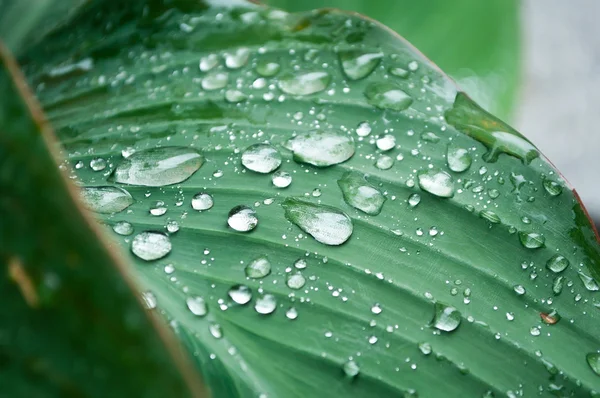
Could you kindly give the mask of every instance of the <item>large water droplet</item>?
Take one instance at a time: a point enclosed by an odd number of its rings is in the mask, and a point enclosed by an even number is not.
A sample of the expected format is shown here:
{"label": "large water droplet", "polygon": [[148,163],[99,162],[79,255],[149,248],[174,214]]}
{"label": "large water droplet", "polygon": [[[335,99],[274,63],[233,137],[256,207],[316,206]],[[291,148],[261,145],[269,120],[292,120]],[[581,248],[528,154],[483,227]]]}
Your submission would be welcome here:
{"label": "large water droplet", "polygon": [[439,303],[435,303],[434,316],[431,323],[432,326],[439,330],[447,332],[451,332],[458,328],[460,324],[461,320],[461,314],[456,308]]}
{"label": "large water droplet", "polygon": [[132,252],[138,257],[146,261],[153,261],[164,257],[169,254],[172,248],[172,244],[167,236],[159,232],[145,231],[135,236],[132,241],[131,248]]}
{"label": "large water droplet", "polygon": [[271,264],[267,258],[263,256],[255,259],[248,264],[245,268],[245,273],[247,277],[257,279],[263,278],[270,274],[271,270]]}
{"label": "large water droplet", "polygon": [[338,55],[343,72],[349,80],[358,80],[367,77],[376,68],[383,56],[383,53],[379,52],[370,52],[359,50],[345,50],[343,51],[339,51]]}
{"label": "large water droplet", "polygon": [[252,297],[252,293],[249,287],[244,285],[236,285],[231,288],[228,292],[229,297],[236,303],[242,305],[246,304],[250,301]]}
{"label": "large water droplet", "polygon": [[194,210],[201,211],[207,210],[213,207],[214,203],[213,197],[207,193],[201,192],[194,195],[191,201],[191,205]]}
{"label": "large water droplet", "polygon": [[204,161],[203,156],[194,149],[185,147],[163,147],[136,152],[127,158],[122,160],[113,172],[110,179],[116,182],[130,185],[153,186],[161,186],[179,183],[187,179],[201,167]]}
{"label": "large water droplet", "polygon": [[547,261],[546,266],[549,270],[555,273],[559,273],[565,270],[569,265],[569,260],[563,256],[558,253],[554,255]]}
{"label": "large water droplet", "polygon": [[285,211],[285,217],[319,242],[329,245],[340,245],[349,239],[353,231],[353,225],[351,219],[343,212],[333,207],[324,205],[318,205],[295,198],[288,198],[281,204]]}
{"label": "large water droplet", "polygon": [[592,353],[588,353],[586,356],[587,363],[596,375],[600,376],[600,353],[594,352]]}
{"label": "large water droplet", "polygon": [[342,192],[345,202],[349,205],[370,215],[376,215],[380,213],[386,199],[381,192],[366,181],[365,177],[357,172],[350,171],[344,174],[342,178],[338,180],[338,184]]}
{"label": "large water droplet", "polygon": [[260,314],[264,314],[264,315],[273,313],[276,309],[277,303],[275,296],[270,294],[266,294],[257,299],[255,303],[255,310]]}
{"label": "large water droplet", "polygon": [[192,297],[187,297],[186,302],[188,308],[192,314],[201,317],[205,316],[207,314],[208,310],[205,300],[199,296]]}
{"label": "large water droplet", "polygon": [[531,249],[535,249],[543,247],[545,243],[545,238],[542,234],[534,232],[519,232],[518,236],[521,243],[525,248]]}
{"label": "large water droplet", "polygon": [[360,372],[360,368],[356,362],[352,360],[350,360],[343,364],[343,371],[346,376],[346,377],[353,378],[357,376]]}
{"label": "large water droplet", "polygon": [[449,198],[453,196],[455,190],[453,177],[444,171],[438,170],[427,170],[419,173],[418,178],[420,188],[438,197]]}
{"label": "large water droplet", "polygon": [[81,197],[86,207],[98,213],[103,213],[107,214],[120,212],[133,204],[134,200],[128,191],[121,188],[109,186],[103,186],[99,187],[86,187],[81,189]]}
{"label": "large water droplet", "polygon": [[255,211],[251,208],[247,206],[241,205],[233,208],[229,213],[227,222],[230,227],[235,230],[241,232],[247,232],[251,231],[256,227],[258,223],[258,219]]}
{"label": "large water droplet", "polygon": [[445,113],[446,121],[460,131],[470,136],[480,142],[488,148],[488,152],[484,154],[483,159],[488,162],[495,162],[501,152],[508,155],[513,156],[521,160],[524,164],[528,164],[539,155],[538,151],[528,140],[515,130],[487,112],[469,98],[466,94],[459,92],[456,97],[453,107]]}
{"label": "large water droplet", "polygon": [[312,131],[299,134],[284,143],[284,147],[292,151],[294,155],[294,160],[303,163],[307,163],[319,167],[324,167],[344,162],[353,156],[355,150],[354,141],[350,136],[330,131]]}
{"label": "large water droplet", "polygon": [[272,182],[275,187],[280,188],[285,188],[289,186],[291,184],[292,180],[292,176],[288,173],[284,171],[278,171],[272,174]]}
{"label": "large water droplet", "polygon": [[381,109],[388,109],[396,111],[401,111],[407,109],[412,104],[413,100],[411,97],[397,86],[391,83],[372,83],[367,88],[364,94],[368,103]]}
{"label": "large water droplet", "polygon": [[321,71],[316,72],[311,72],[294,75],[288,75],[281,77],[278,83],[279,88],[284,92],[288,94],[301,96],[313,94],[324,90],[330,84],[331,77],[327,72]]}
{"label": "large water droplet", "polygon": [[266,144],[255,144],[246,148],[243,152],[241,158],[242,165],[248,169],[260,173],[270,173],[275,170],[281,165],[282,159],[278,151],[273,146]]}
{"label": "large water droplet", "polygon": [[469,169],[472,163],[472,157],[469,153],[467,149],[461,148],[453,144],[449,144],[447,150],[447,162],[450,169],[455,172],[463,172]]}

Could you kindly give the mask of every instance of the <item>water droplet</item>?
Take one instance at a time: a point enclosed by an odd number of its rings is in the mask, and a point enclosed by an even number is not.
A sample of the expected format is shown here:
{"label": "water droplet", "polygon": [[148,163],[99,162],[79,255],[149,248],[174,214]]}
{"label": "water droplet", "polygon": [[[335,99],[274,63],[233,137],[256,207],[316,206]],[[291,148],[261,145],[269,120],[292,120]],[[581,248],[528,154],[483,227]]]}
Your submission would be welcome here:
{"label": "water droplet", "polygon": [[480,217],[485,219],[489,221],[490,223],[497,224],[501,222],[501,220],[499,216],[494,212],[490,210],[482,210],[480,213]]}
{"label": "water droplet", "polygon": [[286,313],[286,317],[291,320],[293,320],[297,319],[298,315],[298,314],[297,310],[293,307],[290,307]]}
{"label": "water droplet", "polygon": [[284,92],[291,95],[305,96],[317,93],[326,89],[331,80],[331,76],[327,72],[321,71],[316,72],[311,72],[294,75],[286,75],[281,77],[278,82],[279,88]]}
{"label": "water droplet", "polygon": [[271,264],[267,258],[263,256],[255,259],[248,264],[245,268],[245,273],[247,277],[257,279],[263,278],[271,273]]}
{"label": "water droplet", "polygon": [[128,191],[121,188],[109,186],[103,186],[99,187],[83,187],[80,192],[83,203],[91,210],[99,213],[108,214],[120,212],[133,204],[134,200]]}
{"label": "water droplet", "polygon": [[159,232],[145,231],[135,236],[132,241],[131,248],[132,252],[138,257],[146,261],[153,261],[164,257],[169,254],[172,248],[172,244],[167,236]]}
{"label": "water droplet", "polygon": [[569,265],[570,264],[568,259],[558,253],[554,255],[547,261],[546,266],[549,270],[555,273],[559,273],[565,270]]}
{"label": "water droplet", "polygon": [[453,177],[444,171],[430,169],[432,170],[423,171],[418,174],[418,180],[420,188],[438,197],[449,198],[453,196],[455,190]]}
{"label": "water droplet", "polygon": [[289,288],[297,290],[302,288],[305,284],[306,280],[305,280],[304,276],[298,273],[299,274],[293,274],[287,277],[287,279],[286,283]]}
{"label": "water droplet", "polygon": [[359,123],[356,129],[356,134],[361,137],[365,137],[369,135],[372,131],[371,127],[369,123],[365,121],[364,121],[360,123]]}
{"label": "water droplet", "polygon": [[304,259],[300,258],[294,264],[294,266],[298,269],[304,269],[307,267],[307,263]]}
{"label": "water droplet", "polygon": [[579,276],[586,289],[589,291],[596,291],[600,290],[600,287],[596,281],[590,276],[586,274],[581,270],[579,270],[578,273]]}
{"label": "water droplet", "polygon": [[246,148],[243,152],[241,158],[242,165],[248,169],[262,174],[270,173],[275,170],[281,165],[282,159],[278,151],[273,146],[266,144],[255,144]]}
{"label": "water droplet", "polygon": [[466,94],[459,92],[456,97],[453,107],[445,113],[445,118],[448,123],[463,133],[468,135],[480,142],[487,147],[488,152],[482,156],[484,161],[491,162],[495,162],[500,154],[503,153],[520,159],[524,164],[528,164],[539,155],[536,149],[528,140],[515,130],[487,112],[469,98]]}
{"label": "water droplet", "polygon": [[545,243],[545,238],[542,234],[533,232],[519,232],[519,239],[522,245],[526,248],[531,249],[535,249],[543,247]]}
{"label": "water droplet", "polygon": [[94,171],[101,171],[105,169],[107,165],[107,163],[105,159],[101,158],[95,158],[90,161],[90,168]]}
{"label": "water droplet", "polygon": [[347,378],[354,378],[360,373],[360,369],[358,365],[355,361],[351,360],[348,360],[343,366],[343,371]]}
{"label": "water droplet", "polygon": [[526,292],[525,288],[521,285],[515,285],[514,288],[515,293],[520,296],[525,294]]}
{"label": "water droplet", "polygon": [[600,376],[600,353],[594,352],[592,353],[588,353],[586,356],[587,363],[596,375]]}
{"label": "water droplet", "polygon": [[386,170],[390,169],[393,165],[395,160],[391,157],[386,155],[381,155],[376,161],[375,165],[378,169],[382,170]]}
{"label": "water droplet", "polygon": [[199,68],[202,72],[206,72],[212,69],[218,64],[219,60],[218,56],[215,54],[210,54],[201,58],[199,64]]}
{"label": "water droplet", "polygon": [[234,69],[238,69],[244,66],[247,62],[251,51],[247,48],[242,47],[237,49],[233,52],[229,53],[225,53],[224,57],[225,59],[225,64],[227,68]]}
{"label": "water droplet", "polygon": [[562,291],[564,285],[565,279],[565,277],[563,276],[557,276],[553,281],[552,289],[554,294],[555,295],[559,295]]}
{"label": "water droplet", "polygon": [[244,101],[247,99],[247,95],[242,92],[238,90],[236,90],[230,89],[225,92],[225,100],[230,103],[239,103]]}
{"label": "water droplet", "polygon": [[201,317],[205,316],[207,314],[208,310],[205,300],[199,296],[195,296],[186,298],[186,303],[188,308],[193,315]]}
{"label": "water droplet", "polygon": [[152,291],[144,291],[146,292],[142,292],[141,298],[146,309],[150,309],[148,310],[155,309],[157,306],[157,299],[156,297]]}
{"label": "water droplet", "polygon": [[113,231],[118,234],[123,236],[127,236],[132,234],[134,230],[133,225],[130,223],[126,221],[119,221],[113,225]]}
{"label": "water droplet", "polygon": [[447,148],[447,162],[450,169],[455,172],[463,172],[469,169],[472,163],[472,157],[467,150],[459,147],[453,144],[449,144]]}
{"label": "water droplet", "polygon": [[415,207],[419,204],[421,200],[421,196],[418,194],[414,193],[410,195],[407,201],[410,207]]}
{"label": "water droplet", "polygon": [[219,324],[215,323],[211,323],[209,326],[209,331],[211,334],[215,339],[219,339],[223,337],[223,333],[222,328]]}
{"label": "water droplet", "polygon": [[340,245],[349,239],[353,231],[353,225],[351,219],[344,213],[336,208],[324,205],[318,205],[295,198],[288,198],[281,204],[285,211],[285,217],[290,221],[299,227],[318,241],[327,245]]}
{"label": "water droplet", "polygon": [[563,187],[558,183],[554,181],[548,179],[544,179],[543,181],[543,185],[546,191],[552,196],[557,196],[561,194],[563,190]]}
{"label": "water droplet", "polygon": [[260,76],[267,77],[271,77],[276,75],[280,70],[280,66],[278,63],[265,61],[261,61],[257,63],[256,67],[256,71]]}
{"label": "water droplet", "polygon": [[408,77],[409,73],[407,70],[400,67],[390,67],[389,69],[389,73],[394,76],[399,77],[405,79]]}
{"label": "water droplet", "polygon": [[167,207],[166,207],[164,202],[162,201],[157,201],[152,204],[152,205],[149,211],[151,215],[156,216],[160,216],[164,215],[167,211]]}
{"label": "water droplet", "polygon": [[204,161],[203,156],[194,149],[185,147],[165,147],[134,152],[130,157],[122,160],[113,172],[110,179],[119,183],[132,185],[151,186],[161,186],[179,183],[187,179],[201,167]]}
{"label": "water droplet", "polygon": [[291,184],[292,180],[292,176],[288,173],[284,171],[278,171],[272,174],[272,182],[275,187],[280,188],[285,188],[289,186]]}
{"label": "water droplet", "polygon": [[456,308],[439,303],[435,303],[434,316],[432,320],[431,325],[437,329],[446,332],[451,332],[458,328],[460,324],[461,320],[461,314]]}
{"label": "water droplet", "polygon": [[166,223],[166,230],[170,233],[172,234],[178,232],[180,228],[180,227],[177,221],[173,220],[171,220]]}
{"label": "water droplet", "polygon": [[239,205],[230,210],[228,217],[227,224],[233,229],[240,232],[247,232],[251,231],[256,228],[258,223],[258,219],[255,212],[252,208],[243,205]]}
{"label": "water droplet", "polygon": [[213,207],[214,203],[213,197],[207,193],[201,192],[194,195],[191,201],[191,205],[194,210],[201,211],[207,210]]}
{"label": "water droplet", "polygon": [[211,91],[221,89],[227,85],[229,77],[227,73],[223,72],[215,72],[217,73],[212,73],[205,76],[202,80],[201,85],[204,90]]}
{"label": "water droplet", "polygon": [[266,294],[261,297],[257,298],[255,305],[255,310],[260,314],[266,315],[274,312],[277,305],[276,297],[270,294]]}
{"label": "water droplet", "polygon": [[339,60],[344,73],[349,80],[357,80],[365,78],[372,73],[379,63],[383,56],[383,53],[379,52],[368,52],[360,50],[345,50],[338,52]]}
{"label": "water droplet", "polygon": [[382,309],[379,303],[377,303],[371,307],[371,312],[376,315],[380,314],[382,311]]}
{"label": "water droplet", "polygon": [[349,205],[370,215],[376,215],[380,213],[386,199],[381,192],[366,181],[365,177],[357,172],[349,171],[344,174],[338,183],[343,195],[344,201]]}
{"label": "water droplet", "polygon": [[401,111],[409,108],[413,101],[411,97],[397,86],[391,83],[372,83],[367,88],[364,94],[368,103],[381,109],[387,109],[397,111]]}
{"label": "water droplet", "polygon": [[252,294],[251,290],[248,286],[242,285],[236,285],[231,288],[228,292],[229,297],[236,303],[240,305],[244,305],[248,303],[252,298]]}
{"label": "water droplet", "polygon": [[418,62],[416,61],[412,61],[408,63],[408,66],[409,70],[414,72],[414,71],[418,70],[419,66]]}
{"label": "water droplet", "polygon": [[324,167],[341,163],[352,157],[355,151],[354,141],[350,136],[341,134],[331,131],[312,131],[301,133],[284,143],[285,148],[292,151],[297,162],[306,163],[319,167]]}
{"label": "water droplet", "polygon": [[530,328],[530,334],[533,336],[539,336],[541,333],[540,329],[537,327],[534,327]]}
{"label": "water droplet", "polygon": [[384,151],[388,151],[394,148],[396,144],[396,139],[393,135],[389,134],[387,134],[382,137],[377,139],[376,141],[376,145],[379,150]]}
{"label": "water droplet", "polygon": [[378,339],[376,336],[370,336],[368,339],[369,344],[373,345],[373,344],[377,343]]}
{"label": "water droplet", "polygon": [[430,132],[423,132],[421,135],[421,139],[424,141],[434,143],[436,143],[440,141],[440,137],[435,134],[436,133]]}
{"label": "water droplet", "polygon": [[430,355],[432,351],[431,345],[428,343],[421,343],[417,345],[419,349],[424,355]]}

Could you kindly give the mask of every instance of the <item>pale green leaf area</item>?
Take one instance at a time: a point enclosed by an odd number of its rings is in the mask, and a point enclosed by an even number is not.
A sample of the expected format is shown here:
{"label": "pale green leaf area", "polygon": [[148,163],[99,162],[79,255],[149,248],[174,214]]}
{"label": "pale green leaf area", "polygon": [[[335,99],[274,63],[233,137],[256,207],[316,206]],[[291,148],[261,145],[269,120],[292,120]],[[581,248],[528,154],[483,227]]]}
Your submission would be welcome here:
{"label": "pale green leaf area", "polygon": [[58,135],[73,183],[86,187],[117,187],[105,201],[98,190],[86,204],[103,209],[96,215],[114,241],[112,248],[127,254],[150,311],[162,313],[187,348],[214,397],[399,396],[589,396],[600,390],[598,357],[600,317],[598,287],[600,249],[588,218],[568,185],[529,141],[461,94],[447,77],[403,40],[374,22],[333,10],[294,14],[233,1],[220,8],[187,2],[134,1],[89,6],[65,28],[53,33],[21,59],[24,70]]}

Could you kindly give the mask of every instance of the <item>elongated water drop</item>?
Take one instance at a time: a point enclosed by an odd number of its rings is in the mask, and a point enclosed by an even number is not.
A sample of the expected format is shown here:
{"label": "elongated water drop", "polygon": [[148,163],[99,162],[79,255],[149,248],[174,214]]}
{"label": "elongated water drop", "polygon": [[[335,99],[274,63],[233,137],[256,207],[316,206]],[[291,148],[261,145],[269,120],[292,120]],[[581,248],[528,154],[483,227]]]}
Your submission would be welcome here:
{"label": "elongated water drop", "polygon": [[586,354],[586,359],[588,364],[592,370],[596,375],[600,376],[600,353],[596,352],[594,352]]}
{"label": "elongated water drop", "polygon": [[438,197],[449,198],[453,196],[455,189],[453,177],[444,171],[431,169],[431,170],[424,171],[418,174],[418,179],[420,188]]}
{"label": "elongated water drop", "polygon": [[379,52],[369,52],[361,50],[345,50],[338,52],[338,57],[344,73],[349,80],[357,80],[362,79],[370,75],[377,66],[383,57],[383,53]]}
{"label": "elongated water drop", "polygon": [[155,309],[157,306],[157,299],[153,292],[151,291],[144,291],[146,292],[142,292],[141,298],[144,305],[146,309],[150,309],[148,310]]}
{"label": "elongated water drop", "polygon": [[292,151],[297,162],[306,163],[319,167],[325,167],[341,163],[352,157],[355,151],[354,141],[350,136],[332,131],[312,131],[301,133],[284,143],[283,146],[287,149]]}
{"label": "elongated water drop", "polygon": [[248,97],[247,95],[240,91],[231,89],[232,90],[227,90],[225,93],[225,100],[230,103],[239,103],[245,101]]}
{"label": "elongated water drop", "polygon": [[434,316],[432,320],[431,325],[437,329],[446,332],[451,332],[457,329],[460,324],[461,320],[461,314],[456,308],[439,303],[435,303]]}
{"label": "elongated water drop", "polygon": [[600,290],[600,286],[598,284],[595,280],[595,279],[585,273],[581,270],[579,270],[578,273],[579,276],[586,289],[589,291],[596,291]]}
{"label": "elongated water drop", "polygon": [[311,72],[300,74],[282,76],[278,83],[279,88],[284,92],[288,94],[302,96],[314,94],[324,90],[330,84],[331,77],[327,72],[321,71],[316,72]]}
{"label": "elongated water drop", "polygon": [[449,144],[447,148],[447,160],[448,166],[452,171],[457,172],[463,172],[469,169],[472,163],[472,157],[469,153],[468,150],[457,146],[454,144]]}
{"label": "elongated water drop", "polygon": [[413,101],[413,100],[409,95],[394,84],[390,83],[372,83],[367,88],[364,94],[368,103],[381,109],[387,109],[397,111],[401,111],[409,108]]}
{"label": "elongated water drop", "polygon": [[534,232],[519,232],[519,239],[522,245],[526,248],[531,249],[535,249],[543,247],[545,243],[545,238],[542,234]]}
{"label": "elongated water drop", "polygon": [[231,288],[228,292],[229,297],[236,303],[240,305],[245,305],[250,301],[252,297],[252,293],[249,287],[244,285],[236,285]]}
{"label": "elongated water drop", "polygon": [[370,215],[376,215],[380,213],[386,199],[380,191],[366,181],[364,176],[357,172],[350,171],[344,174],[338,182],[340,188],[344,199],[347,204]]}
{"label": "elongated water drop", "polygon": [[415,207],[420,203],[421,199],[420,195],[416,193],[414,193],[410,195],[407,201],[410,207]]}
{"label": "elongated water drop", "polygon": [[353,231],[353,225],[351,219],[343,212],[331,206],[313,204],[297,198],[288,198],[281,204],[285,211],[285,217],[319,242],[329,245],[340,245],[349,239]]}
{"label": "elongated water drop", "polygon": [[281,165],[282,159],[278,151],[272,146],[268,144],[255,144],[246,148],[243,152],[241,158],[242,165],[248,169],[258,173],[270,173],[275,170]]}
{"label": "elongated water drop", "polygon": [[258,223],[258,219],[254,210],[247,206],[241,205],[233,208],[229,213],[227,221],[228,225],[233,229],[240,232],[248,232],[252,230],[256,227]]}
{"label": "elongated water drop", "polygon": [[553,280],[552,289],[554,295],[558,295],[561,293],[564,286],[565,280],[566,278],[563,276],[558,276]]}
{"label": "elongated water drop", "polygon": [[138,257],[146,261],[153,261],[164,257],[169,254],[172,248],[172,245],[168,237],[162,233],[150,231],[145,231],[135,236],[132,241],[131,248],[132,252]]}
{"label": "elongated water drop", "polygon": [[270,294],[266,294],[257,299],[255,303],[255,310],[260,314],[266,315],[274,312],[277,305],[276,297]]}
{"label": "elongated water drop", "polygon": [[480,217],[485,219],[489,221],[490,223],[497,224],[501,222],[501,220],[499,216],[494,212],[490,210],[482,210],[480,213]]}
{"label": "elongated water drop", "polygon": [[129,192],[121,188],[109,186],[103,186],[99,187],[86,187],[81,189],[81,197],[86,207],[98,213],[110,214],[111,213],[118,213],[133,204],[134,200]]}
{"label": "elongated water drop", "polygon": [[390,67],[388,70],[391,75],[405,79],[408,77],[409,73],[407,70],[400,67]]}
{"label": "elongated water drop", "polygon": [[205,316],[207,314],[208,310],[205,300],[199,296],[192,297],[187,297],[186,302],[188,308],[193,315],[201,317]]}
{"label": "elongated water drop", "polygon": [[546,267],[551,271],[555,273],[559,273],[565,270],[569,265],[569,260],[563,256],[557,253],[557,254],[553,255],[546,263]]}
{"label": "elongated water drop", "polygon": [[194,149],[186,147],[163,147],[148,150],[138,151],[127,158],[123,159],[116,168],[110,178],[113,181],[124,184],[147,186],[164,186],[179,183],[187,179],[199,169],[204,162],[204,157]]}
{"label": "elongated water drop", "polygon": [[191,205],[194,210],[201,211],[207,210],[213,207],[214,203],[213,197],[209,193],[199,192],[193,196],[191,201]]}
{"label": "elongated water drop", "polygon": [[245,268],[245,273],[247,277],[255,279],[259,279],[265,277],[271,273],[271,264],[266,256],[262,256],[251,261]]}

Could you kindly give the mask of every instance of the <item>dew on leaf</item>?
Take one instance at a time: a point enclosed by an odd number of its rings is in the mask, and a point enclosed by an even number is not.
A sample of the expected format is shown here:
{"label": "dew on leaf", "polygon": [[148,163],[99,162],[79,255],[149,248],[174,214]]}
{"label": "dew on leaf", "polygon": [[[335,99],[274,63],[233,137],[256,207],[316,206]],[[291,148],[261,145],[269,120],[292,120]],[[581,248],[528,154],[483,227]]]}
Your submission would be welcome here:
{"label": "dew on leaf", "polygon": [[545,243],[545,238],[542,234],[534,232],[519,232],[518,236],[521,243],[525,248],[531,249],[535,249],[543,247]]}
{"label": "dew on leaf", "polygon": [[245,268],[245,273],[247,277],[255,279],[259,279],[265,277],[271,273],[271,264],[266,256],[261,256],[251,261]]}
{"label": "dew on leaf", "polygon": [[447,148],[447,162],[448,166],[452,171],[460,173],[468,170],[472,163],[472,157],[466,149],[459,147],[454,144],[449,144]]}
{"label": "dew on leaf", "polygon": [[327,72],[321,71],[316,72],[311,72],[293,75],[286,75],[281,77],[278,82],[279,88],[284,92],[291,95],[303,96],[317,93],[326,89],[331,80],[331,76]]}
{"label": "dew on leaf", "polygon": [[255,172],[264,174],[273,172],[275,170],[281,165],[282,159],[278,151],[272,146],[268,144],[255,144],[246,148],[243,152],[241,158],[242,165],[246,168]]}
{"label": "dew on leaf", "polygon": [[405,79],[408,77],[409,73],[407,70],[400,67],[390,67],[389,70],[388,70],[391,75]]}
{"label": "dew on leaf", "polygon": [[259,61],[256,66],[256,71],[260,76],[267,77],[271,77],[275,75],[279,72],[280,68],[280,64],[274,62],[264,61]]}
{"label": "dew on leaf", "polygon": [[366,89],[364,93],[368,103],[378,108],[385,110],[387,109],[395,111],[402,111],[410,107],[413,101],[411,97],[397,86],[391,83],[371,83]]}
{"label": "dew on leaf", "polygon": [[80,193],[83,202],[87,208],[98,213],[108,214],[121,212],[132,204],[133,204],[134,200],[130,193],[124,189],[118,187],[108,186],[102,186],[98,187],[85,187],[81,189]]}
{"label": "dew on leaf", "polygon": [[126,221],[118,221],[112,227],[114,232],[120,235],[125,236],[131,235],[133,233],[134,229],[132,224]]}
{"label": "dew on leaf", "polygon": [[287,286],[292,289],[297,290],[302,288],[305,284],[306,280],[303,275],[299,274],[293,274],[288,276],[286,282]]}
{"label": "dew on leaf", "polygon": [[489,221],[490,223],[497,224],[501,222],[501,220],[499,216],[494,212],[490,210],[482,210],[480,213],[480,217],[485,219]]}
{"label": "dew on leaf", "polygon": [[305,269],[307,266],[307,261],[301,258],[297,260],[296,260],[294,264],[294,266],[298,269]]}
{"label": "dew on leaf", "polygon": [[554,181],[548,179],[544,179],[543,181],[543,185],[546,192],[552,196],[557,196],[561,194],[563,190],[562,186],[558,183]]}
{"label": "dew on leaf", "polygon": [[431,322],[431,326],[441,331],[447,332],[451,332],[458,328],[460,324],[461,320],[461,314],[456,308],[439,303],[435,303],[434,312],[434,316]]}
{"label": "dew on leaf", "polygon": [[565,278],[564,276],[558,276],[553,280],[552,289],[554,295],[558,295],[561,293],[564,286]]}
{"label": "dew on leaf", "polygon": [[293,306],[286,311],[286,318],[293,320],[297,319],[298,315],[298,312]]}
{"label": "dew on leaf", "polygon": [[391,168],[394,164],[394,159],[391,157],[386,155],[382,155],[377,158],[375,165],[378,169],[383,170],[387,170]]}
{"label": "dew on leaf", "polygon": [[199,296],[195,296],[186,298],[186,304],[189,310],[193,315],[201,317],[205,316],[207,314],[208,310],[205,300]]}
{"label": "dew on leaf", "polygon": [[90,168],[94,171],[101,171],[105,169],[107,165],[107,163],[105,159],[101,158],[95,158],[90,161]]}
{"label": "dew on leaf", "polygon": [[146,309],[155,309],[157,306],[157,299],[153,292],[151,291],[144,291],[146,292],[142,292],[141,296],[143,304]]}
{"label": "dew on leaf", "polygon": [[145,231],[135,236],[132,241],[131,249],[134,254],[141,259],[147,261],[153,261],[164,257],[169,254],[172,248],[172,245],[169,238],[165,234],[151,231]]}
{"label": "dew on leaf", "polygon": [[600,376],[600,353],[596,352],[594,352],[586,354],[586,359],[588,364],[592,370],[596,375]]}
{"label": "dew on leaf", "polygon": [[217,73],[212,73],[205,76],[202,80],[201,85],[203,89],[207,91],[211,91],[221,89],[227,85],[229,77],[227,73],[223,72],[215,72]]}
{"label": "dew on leaf", "polygon": [[557,253],[552,256],[546,263],[546,265],[547,269],[555,273],[559,273],[565,270],[569,265],[570,264],[568,259],[561,255]]}
{"label": "dew on leaf", "polygon": [[360,137],[364,137],[368,136],[371,132],[372,131],[371,127],[369,123],[365,121],[361,122],[360,122],[356,128],[356,134]]}
{"label": "dew on leaf", "polygon": [[549,325],[553,325],[557,323],[561,318],[557,311],[555,310],[550,311],[552,312],[546,313],[542,312],[540,313],[540,317],[544,323],[548,324]]}
{"label": "dew on leaf", "polygon": [[444,171],[431,169],[432,170],[423,171],[418,174],[418,180],[420,188],[438,197],[449,198],[453,196],[455,190],[453,177]]}
{"label": "dew on leaf", "polygon": [[152,204],[152,205],[149,210],[150,214],[154,216],[160,216],[164,215],[167,211],[167,207],[166,207],[164,202],[162,201],[157,201]]}
{"label": "dew on leaf", "polygon": [[219,339],[223,337],[223,333],[222,328],[219,324],[215,323],[211,323],[209,326],[209,331],[212,336],[216,339]]}
{"label": "dew on leaf", "polygon": [[194,210],[201,211],[207,210],[213,207],[214,203],[213,197],[209,193],[199,192],[193,196],[191,201],[191,205]]}
{"label": "dew on leaf", "polygon": [[420,343],[419,342],[418,347],[422,354],[427,355],[431,354],[432,350],[431,346],[429,343],[423,342],[425,343]]}
{"label": "dew on leaf", "polygon": [[288,172],[282,171],[276,171],[272,176],[272,183],[275,187],[280,188],[285,188],[289,186],[292,182],[292,177]]}
{"label": "dew on leaf", "polygon": [[338,52],[339,60],[345,75],[349,80],[357,80],[362,79],[370,75],[377,66],[383,57],[383,53],[379,52],[371,52],[360,50],[344,50]]}
{"label": "dew on leaf", "polygon": [[386,199],[379,190],[367,182],[364,176],[358,172],[350,171],[344,174],[341,179],[338,180],[338,184],[341,190],[345,202],[349,205],[370,215],[376,215],[380,213]]}
{"label": "dew on leaf", "polygon": [[600,286],[598,284],[595,280],[595,279],[585,273],[581,269],[580,271],[579,269],[578,274],[585,288],[589,291],[596,291],[600,290]]}
{"label": "dew on leaf", "polygon": [[238,90],[230,89],[225,92],[225,100],[230,103],[239,103],[244,101],[247,99],[247,95],[242,92]]}
{"label": "dew on leaf", "polygon": [[168,232],[172,234],[178,232],[180,228],[179,224],[178,222],[174,220],[171,220],[166,223],[165,227],[167,231]]}
{"label": "dew on leaf", "polygon": [[155,187],[175,184],[186,180],[200,168],[204,162],[203,156],[194,149],[185,147],[164,147],[138,151],[127,158],[123,159],[117,166],[110,178],[111,180],[119,183],[132,185],[151,186]]}
{"label": "dew on leaf", "polygon": [[277,306],[277,301],[274,295],[266,294],[256,299],[255,306],[255,310],[260,314],[266,315],[274,312]]}
{"label": "dew on leaf", "polygon": [[376,145],[379,150],[384,151],[388,151],[394,148],[396,144],[396,139],[393,135],[389,134],[387,134],[382,137],[377,139],[376,141]]}
{"label": "dew on leaf", "polygon": [[410,207],[415,207],[419,204],[421,200],[421,196],[419,194],[415,193],[414,193],[409,196],[407,201]]}
{"label": "dew on leaf", "polygon": [[228,215],[227,224],[233,229],[240,232],[247,232],[251,231],[256,228],[258,223],[258,219],[255,211],[251,208],[243,205],[239,205],[231,209]]}
{"label": "dew on leaf", "polygon": [[225,62],[225,66],[230,69],[238,69],[244,66],[247,62],[251,51],[247,48],[243,47],[235,49],[233,52],[228,52],[224,54]]}
{"label": "dew on leaf", "polygon": [[236,304],[243,305],[247,304],[252,298],[252,293],[249,287],[245,285],[235,285],[229,289],[228,294],[229,296]]}
{"label": "dew on leaf", "polygon": [[294,155],[294,160],[301,163],[307,163],[319,167],[325,167],[341,163],[352,157],[355,151],[354,141],[350,136],[332,131],[311,131],[309,132],[301,133],[284,143],[285,148],[292,151]]}
{"label": "dew on leaf", "polygon": [[358,365],[355,361],[351,360],[350,360],[346,362],[345,362],[342,368],[344,375],[349,378],[354,378],[360,373],[360,369]]}
{"label": "dew on leaf", "polygon": [[205,72],[209,71],[215,67],[219,63],[219,59],[217,55],[215,54],[210,54],[206,56],[205,56],[200,59],[199,65],[199,69],[203,72]]}
{"label": "dew on leaf", "polygon": [[282,203],[285,213],[285,217],[304,231],[320,242],[327,245],[340,245],[348,240],[353,231],[353,225],[351,219],[343,212],[335,208],[330,206],[314,204],[297,198],[288,198]]}

